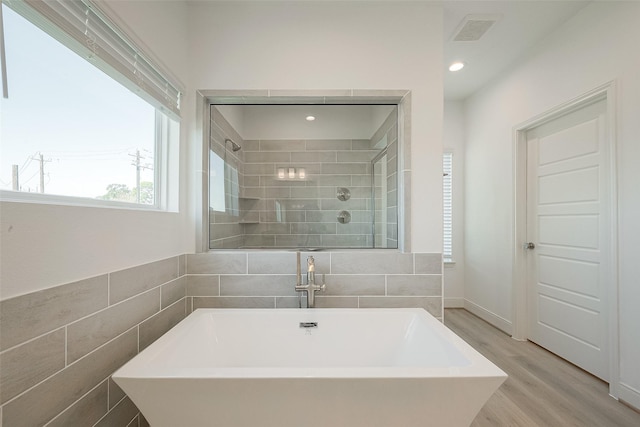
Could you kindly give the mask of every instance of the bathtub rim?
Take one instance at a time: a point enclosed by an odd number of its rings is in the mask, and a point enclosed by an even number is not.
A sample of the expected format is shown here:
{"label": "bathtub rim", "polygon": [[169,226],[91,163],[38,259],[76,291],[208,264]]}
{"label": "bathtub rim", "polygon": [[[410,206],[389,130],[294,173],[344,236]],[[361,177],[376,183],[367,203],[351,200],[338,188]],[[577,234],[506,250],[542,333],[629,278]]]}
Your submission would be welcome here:
{"label": "bathtub rim", "polygon": [[[420,308],[321,308],[308,309],[288,308],[277,309],[214,308],[200,308],[195,310],[176,325],[115,372],[112,376],[115,382],[134,380],[212,380],[221,379],[253,380],[266,379],[273,380],[318,379],[396,379],[401,380],[437,378],[458,379],[487,378],[499,378],[506,379],[507,374],[481,354],[424,309]],[[258,315],[262,313],[277,314],[278,312],[299,313],[302,321],[309,318],[304,316],[325,315],[333,312],[343,314],[353,313],[364,315],[379,312],[391,313],[396,312],[407,313],[420,316],[434,332],[452,344],[470,363],[464,366],[444,367],[386,366],[310,367],[275,367],[271,366],[259,367],[171,367],[171,372],[159,372],[166,368],[150,364],[147,360],[160,357],[163,350],[199,317],[208,313]]]}

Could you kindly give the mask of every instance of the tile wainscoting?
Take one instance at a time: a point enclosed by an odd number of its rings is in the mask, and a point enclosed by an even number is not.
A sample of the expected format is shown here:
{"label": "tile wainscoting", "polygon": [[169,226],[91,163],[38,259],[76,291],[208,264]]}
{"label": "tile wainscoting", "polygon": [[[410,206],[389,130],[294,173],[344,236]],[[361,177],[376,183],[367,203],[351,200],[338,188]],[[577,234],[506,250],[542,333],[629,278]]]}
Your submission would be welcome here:
{"label": "tile wainscoting", "polygon": [[[317,282],[325,273],[326,291],[317,295],[316,303],[318,308],[328,307],[357,308],[390,307],[417,307],[425,309],[438,319],[442,319],[443,301],[442,256],[438,253],[404,253],[382,250],[374,252],[351,251],[347,252],[302,252],[301,259],[303,274],[306,266],[306,256],[313,255],[315,259]],[[299,306],[299,298],[294,289],[296,278],[296,257],[293,251],[249,251],[245,252],[217,252],[187,255],[186,265],[187,303],[189,312],[198,308],[246,307],[265,308],[295,308]]]}
{"label": "tile wainscoting", "polygon": [[1,425],[7,427],[61,426],[110,426],[135,427],[148,425],[135,406],[120,388],[110,378],[112,373],[184,318],[187,314],[186,299],[185,255],[182,255],[12,298],[0,302],[0,397]]}
{"label": "tile wainscoting", "polygon": [[[0,426],[10,427],[99,426],[135,427],[148,425],[133,403],[110,378],[112,373],[176,324],[194,309],[208,307],[248,307],[297,308],[300,300],[293,289],[295,281],[295,253],[291,251],[247,251],[181,255],[0,301]],[[302,254],[303,266],[307,255],[315,256],[318,275],[326,274],[327,290],[317,297],[317,307],[421,307],[442,320],[442,254],[383,252],[306,252]]]}

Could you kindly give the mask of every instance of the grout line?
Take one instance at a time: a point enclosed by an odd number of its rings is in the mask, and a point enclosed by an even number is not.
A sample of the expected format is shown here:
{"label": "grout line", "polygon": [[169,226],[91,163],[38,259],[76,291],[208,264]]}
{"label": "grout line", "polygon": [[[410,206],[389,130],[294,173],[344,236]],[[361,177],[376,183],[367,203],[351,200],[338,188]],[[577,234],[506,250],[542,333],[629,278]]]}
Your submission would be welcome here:
{"label": "grout line", "polygon": [[68,338],[68,325],[65,325],[64,329],[65,335],[64,339],[65,347],[65,368],[69,365],[68,360],[68,349],[69,345]]}
{"label": "grout line", "polygon": [[184,296],[179,299],[166,307],[167,308],[162,309],[158,312],[152,315],[148,318],[140,322],[140,324],[145,322],[150,319],[168,310],[172,307],[178,304],[185,299],[189,297],[185,296]]}
{"label": "grout line", "polygon": [[69,409],[74,405],[91,393],[99,387],[106,381],[107,385],[107,413],[109,412],[109,408],[108,404],[109,394],[108,392],[109,388],[109,377],[101,381],[94,387],[81,396],[76,400],[57,414],[56,413],[55,417],[46,422],[44,426],[45,427],[49,425],[59,417],[63,413]]}
{"label": "grout line", "polygon": [[[98,351],[110,343],[136,328],[138,328],[139,324],[136,325],[130,328],[106,342],[74,361],[64,368],[59,370],[30,387],[20,393],[2,404],[5,405],[19,398],[28,392],[42,384],[63,371],[76,364],[90,355]],[[107,379],[110,377],[112,373],[110,373]]]}
{"label": "grout line", "polygon": [[162,285],[158,286],[150,289],[113,304],[93,312],[92,313],[66,324],[65,327],[78,323],[81,321],[93,316],[97,314],[108,310],[114,307],[129,301],[142,295],[148,293],[150,293],[160,288]]}
{"label": "grout line", "polygon": [[0,355],[7,353],[23,345],[28,344],[34,341],[65,328],[69,324],[65,324],[52,330],[50,330],[46,332],[32,338],[30,338],[24,341],[5,349],[1,351],[0,350]]}
{"label": "grout line", "polygon": [[106,414],[97,421],[93,426],[95,426],[102,422],[102,420],[106,418],[121,402],[125,400],[128,397],[125,393],[125,396],[114,405],[113,408],[107,410]]}
{"label": "grout line", "polygon": [[139,427],[139,412],[127,423],[126,427]]}
{"label": "grout line", "polygon": [[[111,273],[107,273],[108,278],[107,297],[107,305],[97,310],[78,318],[72,320],[60,326],[42,333],[3,350],[0,353],[1,354],[14,349],[20,346],[31,342],[37,339],[71,325],[88,318],[96,314],[107,310],[110,308],[123,303],[144,294],[158,289],[179,279],[180,278],[175,278],[131,296],[125,299],[112,304],[109,302],[110,296],[110,277]],[[30,294],[26,294],[19,297],[24,297]],[[58,286],[54,287],[49,289],[57,288]],[[59,286],[67,286],[65,284]]]}

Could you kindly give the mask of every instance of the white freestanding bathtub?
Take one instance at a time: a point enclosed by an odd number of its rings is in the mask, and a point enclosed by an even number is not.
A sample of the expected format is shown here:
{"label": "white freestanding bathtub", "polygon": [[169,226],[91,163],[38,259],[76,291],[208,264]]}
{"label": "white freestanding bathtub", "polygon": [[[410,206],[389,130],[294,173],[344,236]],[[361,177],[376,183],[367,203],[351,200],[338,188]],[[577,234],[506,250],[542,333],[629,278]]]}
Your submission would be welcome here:
{"label": "white freestanding bathtub", "polygon": [[506,378],[506,374],[486,359],[424,310],[415,309],[198,309],[116,372],[112,378],[130,397],[153,427],[359,427],[468,426],[488,399]]}

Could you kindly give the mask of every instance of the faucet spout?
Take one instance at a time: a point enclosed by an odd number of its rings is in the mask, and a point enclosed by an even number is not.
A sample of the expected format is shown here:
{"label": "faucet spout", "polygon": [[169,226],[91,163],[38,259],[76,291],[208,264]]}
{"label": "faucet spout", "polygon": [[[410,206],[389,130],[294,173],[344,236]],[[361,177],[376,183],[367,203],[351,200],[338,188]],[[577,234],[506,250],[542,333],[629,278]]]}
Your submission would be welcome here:
{"label": "faucet spout", "polygon": [[315,308],[315,293],[324,291],[327,287],[324,283],[324,274],[323,277],[323,284],[321,285],[316,284],[315,277],[315,261],[313,256],[309,256],[307,259],[307,285],[302,285],[301,280],[300,252],[298,250],[296,257],[297,264],[296,268],[297,276],[297,280],[295,290],[299,292],[306,292],[307,296],[307,308]]}

